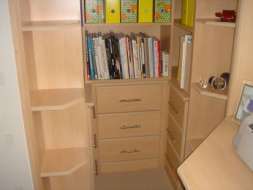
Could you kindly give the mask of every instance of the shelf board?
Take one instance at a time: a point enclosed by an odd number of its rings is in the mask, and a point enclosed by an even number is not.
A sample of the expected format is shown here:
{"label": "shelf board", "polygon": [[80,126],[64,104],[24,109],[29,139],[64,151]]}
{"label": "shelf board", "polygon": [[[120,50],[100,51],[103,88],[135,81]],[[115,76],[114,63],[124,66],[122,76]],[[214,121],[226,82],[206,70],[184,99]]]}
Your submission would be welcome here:
{"label": "shelf board", "polygon": [[171,79],[170,81],[170,85],[175,89],[184,101],[189,101],[190,95],[189,93],[179,87],[179,82],[175,79]]}
{"label": "shelf board", "polygon": [[42,162],[42,166],[41,170],[40,177],[45,178],[45,177],[64,176],[69,175],[73,173],[85,165],[88,164],[89,157],[88,150],[87,148],[70,148],[68,149],[57,149],[49,150],[45,151],[44,156]]}
{"label": "shelf board", "polygon": [[167,81],[170,79],[167,77],[162,77],[160,78],[151,78],[135,79],[121,79],[105,80],[86,80],[85,83],[88,84],[106,84],[104,83],[112,84],[123,83],[140,82],[160,82]]}
{"label": "shelf board", "polygon": [[216,90],[210,87],[210,86],[205,89],[200,86],[201,85],[197,83],[193,83],[192,85],[194,89],[195,89],[202,95],[211,97],[219,99],[226,100],[228,99],[228,94],[227,96],[228,91],[227,90],[223,91]]}
{"label": "shelf board", "polygon": [[31,31],[41,31],[56,30],[60,30],[64,28],[70,28],[77,27],[81,27],[80,20],[52,20],[50,21],[34,21],[24,22],[22,27],[22,31],[26,32]]}
{"label": "shelf board", "polygon": [[193,33],[194,32],[194,28],[192,27],[186,26],[180,23],[182,22],[178,19],[177,20],[176,18],[175,23],[174,25],[179,28],[183,30],[188,33]]}
{"label": "shelf board", "polygon": [[222,27],[234,28],[236,27],[236,23],[226,22],[221,22],[220,20],[216,19],[199,19],[196,21],[207,25],[219,26]]}
{"label": "shelf board", "polygon": [[62,110],[84,101],[84,89],[52,89],[48,90],[41,90],[33,91],[31,100],[32,104],[32,111],[47,111]]}
{"label": "shelf board", "polygon": [[193,138],[189,140],[188,140],[186,144],[186,157],[188,157],[201,143],[206,139],[202,138]]}
{"label": "shelf board", "polygon": [[110,26],[110,27],[114,26],[112,27],[122,26],[133,27],[148,26],[169,26],[172,24],[170,23],[111,23],[113,24],[109,23],[101,23],[97,24],[84,24],[84,28],[93,27],[102,27],[100,26],[105,27]]}

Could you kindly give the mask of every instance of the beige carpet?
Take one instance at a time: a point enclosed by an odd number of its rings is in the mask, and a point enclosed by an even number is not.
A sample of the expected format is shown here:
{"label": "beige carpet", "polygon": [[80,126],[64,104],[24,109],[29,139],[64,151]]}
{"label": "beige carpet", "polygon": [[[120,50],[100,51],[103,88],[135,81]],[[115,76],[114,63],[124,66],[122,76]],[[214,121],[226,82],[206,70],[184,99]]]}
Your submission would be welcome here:
{"label": "beige carpet", "polygon": [[147,170],[145,171],[138,172],[124,173],[112,174],[100,175],[96,177],[96,190],[173,190],[172,185],[171,187],[170,182],[165,171],[163,170]]}

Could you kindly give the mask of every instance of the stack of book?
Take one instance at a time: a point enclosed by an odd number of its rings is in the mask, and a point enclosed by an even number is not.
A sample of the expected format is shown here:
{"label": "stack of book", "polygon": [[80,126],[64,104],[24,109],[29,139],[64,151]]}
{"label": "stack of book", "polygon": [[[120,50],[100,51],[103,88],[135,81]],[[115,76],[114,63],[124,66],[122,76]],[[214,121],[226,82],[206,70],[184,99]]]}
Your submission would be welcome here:
{"label": "stack of book", "polygon": [[[87,54],[86,58],[87,64],[87,75],[89,80],[97,80],[120,79],[130,79],[153,78],[158,78],[162,76],[167,76],[168,71],[167,70],[169,62],[168,60],[162,60],[162,57],[160,45],[160,41],[153,37],[148,36],[144,33],[136,34],[126,35],[119,33],[108,33],[104,34],[100,33],[88,33],[86,30],[86,44]],[[168,59],[168,56],[163,56],[165,59]]]}

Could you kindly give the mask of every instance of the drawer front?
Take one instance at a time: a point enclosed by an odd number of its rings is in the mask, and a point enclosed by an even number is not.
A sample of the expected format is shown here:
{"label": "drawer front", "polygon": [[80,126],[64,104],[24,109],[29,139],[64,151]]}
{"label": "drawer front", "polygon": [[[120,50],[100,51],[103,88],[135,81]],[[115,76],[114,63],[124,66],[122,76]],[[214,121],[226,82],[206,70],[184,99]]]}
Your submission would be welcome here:
{"label": "drawer front", "polygon": [[169,116],[169,121],[167,130],[168,134],[168,137],[178,155],[182,154],[181,153],[182,145],[183,140],[182,142],[183,135],[182,137],[182,132],[178,126],[172,118],[173,117]]}
{"label": "drawer front", "polygon": [[180,125],[181,126],[183,126],[184,123],[185,103],[184,101],[173,87],[170,88],[169,105],[169,112],[176,120]]}
{"label": "drawer front", "polygon": [[132,138],[116,140],[109,140],[99,141],[99,160],[103,162],[118,161],[135,160],[140,159],[153,158],[158,157],[159,149],[159,137],[143,137],[139,138]]}
{"label": "drawer front", "polygon": [[171,145],[169,141],[167,144],[167,153],[166,157],[167,155],[167,160],[168,162],[171,166],[172,167],[175,169],[177,169],[178,166],[179,168],[180,162],[179,158],[178,156]]}
{"label": "drawer front", "polygon": [[138,160],[130,161],[112,162],[107,162],[109,163],[103,162],[99,163],[99,173],[101,174],[105,173],[124,172],[140,171],[141,170],[150,169],[159,168],[159,160],[157,159],[148,159],[144,160]]}
{"label": "drawer front", "polygon": [[136,85],[134,86],[123,86],[101,87],[96,88],[97,100],[96,109],[97,113],[108,113],[123,112],[135,111],[156,110],[160,110],[161,99],[162,93],[161,95],[162,90],[161,85]]}
{"label": "drawer front", "polygon": [[159,111],[155,111],[153,112],[141,112],[122,114],[114,114],[98,115],[97,119],[98,133],[99,139],[127,137],[141,136],[150,135],[159,135],[160,133],[160,113]]}

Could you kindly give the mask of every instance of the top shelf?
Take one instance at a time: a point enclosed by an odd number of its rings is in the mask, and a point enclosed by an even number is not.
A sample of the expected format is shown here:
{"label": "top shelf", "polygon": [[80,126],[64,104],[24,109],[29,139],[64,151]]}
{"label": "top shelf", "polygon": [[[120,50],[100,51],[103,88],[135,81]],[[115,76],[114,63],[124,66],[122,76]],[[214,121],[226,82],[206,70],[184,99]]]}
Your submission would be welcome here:
{"label": "top shelf", "polygon": [[103,27],[110,26],[116,26],[114,27],[121,26],[127,26],[131,27],[140,26],[169,26],[172,24],[170,23],[101,23],[97,24],[84,24],[84,27],[88,27],[105,26]]}
{"label": "top shelf", "polygon": [[32,94],[32,100],[31,98],[32,106],[32,111],[49,111],[62,110],[72,106],[79,103],[84,102],[84,89],[53,89],[49,90],[41,90],[33,91]]}
{"label": "top shelf", "polygon": [[56,30],[60,30],[64,28],[70,28],[77,27],[81,27],[81,23],[80,20],[54,20],[50,21],[34,21],[24,22],[22,26],[22,30],[23,32],[36,31],[41,31]]}

